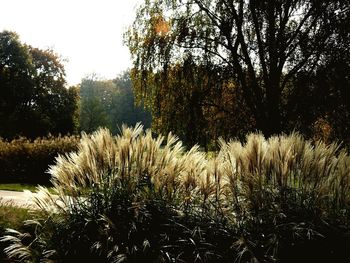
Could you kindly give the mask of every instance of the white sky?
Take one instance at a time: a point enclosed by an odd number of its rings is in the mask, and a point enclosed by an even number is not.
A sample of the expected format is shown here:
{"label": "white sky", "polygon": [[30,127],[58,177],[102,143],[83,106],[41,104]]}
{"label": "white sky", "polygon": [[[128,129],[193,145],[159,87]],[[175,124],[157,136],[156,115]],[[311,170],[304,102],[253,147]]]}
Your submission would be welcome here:
{"label": "white sky", "polygon": [[122,71],[131,67],[130,57],[128,48],[123,45],[123,33],[132,22],[135,16],[135,7],[141,0],[0,0],[0,31],[7,30],[15,31],[19,34],[21,41],[40,49],[51,48],[69,62],[65,63],[68,85],[78,84],[83,76],[94,73],[106,78],[114,78]]}

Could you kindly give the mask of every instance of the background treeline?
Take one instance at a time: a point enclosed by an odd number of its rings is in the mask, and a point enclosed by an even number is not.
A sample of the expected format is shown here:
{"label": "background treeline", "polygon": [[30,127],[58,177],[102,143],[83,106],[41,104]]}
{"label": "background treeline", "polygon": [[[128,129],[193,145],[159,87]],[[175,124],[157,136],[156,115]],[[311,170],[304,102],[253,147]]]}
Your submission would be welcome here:
{"label": "background treeline", "polygon": [[64,67],[61,58],[51,50],[41,50],[22,43],[15,32],[3,31],[0,36],[0,137],[10,140],[17,137],[22,136],[33,139],[41,136],[75,134],[81,131],[89,133],[101,126],[109,128],[112,132],[117,134],[122,124],[134,125],[138,122],[142,122],[146,127],[150,127],[151,121],[150,113],[144,110],[142,106],[135,106],[131,80],[128,71],[112,80],[103,80],[93,75],[83,79],[79,85],[72,87],[67,87]]}
{"label": "background treeline", "polygon": [[[134,68],[111,80],[105,80],[92,75],[83,79],[79,85],[67,88],[64,69],[61,58],[51,50],[41,50],[22,43],[16,33],[5,31],[0,34],[0,137],[11,140],[19,135],[34,139],[39,136],[74,134],[84,131],[89,133],[101,126],[108,127],[115,135],[123,123],[134,125],[138,120],[158,134],[171,131],[176,134],[188,145],[200,144],[205,147],[215,146],[219,137],[244,139],[246,132],[260,130],[267,136],[284,132],[298,131],[308,138],[330,141],[337,140],[350,144],[349,133],[350,128],[349,31],[347,24],[349,13],[347,2],[304,3],[296,0],[292,3],[271,1],[267,4],[242,3],[241,16],[241,27],[252,31],[242,31],[243,38],[236,34],[241,30],[233,15],[235,8],[219,9],[228,1],[217,1],[217,9],[211,11],[214,17],[208,15],[206,6],[188,0],[181,4],[184,12],[175,12],[173,6],[162,1],[147,3],[140,8],[138,17],[126,35],[126,40],[134,59]],[[199,10],[194,21],[188,19],[191,13],[190,6],[197,6]],[[292,15],[298,10],[298,6],[305,9],[298,19]],[[284,22],[273,28],[272,17],[276,17],[274,21]],[[152,115],[143,109],[148,108]],[[226,33],[231,32],[230,38]]]}
{"label": "background treeline", "polygon": [[81,132],[91,133],[100,127],[107,127],[115,134],[119,133],[122,124],[133,125],[140,121],[146,128],[151,126],[151,115],[140,106],[135,105],[130,77],[128,71],[112,80],[102,80],[93,75],[83,79],[79,85],[72,87],[67,87],[64,68],[61,58],[51,50],[42,50],[22,43],[16,33],[3,30],[0,34],[0,181],[6,183],[17,183],[48,184],[50,179],[46,172],[49,166],[53,164],[57,155],[76,150],[79,139],[77,135]]}
{"label": "background treeline", "polygon": [[132,83],[128,72],[125,72],[113,80],[101,80],[96,75],[92,75],[83,79],[80,85],[80,130],[89,133],[93,132],[99,127],[107,127],[114,134],[119,133],[123,123],[133,127],[138,122],[142,122],[148,129],[151,125],[151,114],[142,107],[142,105],[136,107],[134,100],[134,96],[132,88]]}

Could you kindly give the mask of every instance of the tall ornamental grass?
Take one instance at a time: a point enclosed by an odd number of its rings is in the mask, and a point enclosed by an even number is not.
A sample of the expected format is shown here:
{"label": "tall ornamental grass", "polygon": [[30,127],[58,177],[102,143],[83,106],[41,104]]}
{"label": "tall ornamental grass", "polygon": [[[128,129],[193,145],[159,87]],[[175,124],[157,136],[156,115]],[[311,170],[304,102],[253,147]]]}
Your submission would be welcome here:
{"label": "tall ornamental grass", "polygon": [[25,222],[33,228],[30,233],[25,234],[11,230],[2,240],[13,244],[6,248],[7,256],[25,261],[70,262],[87,261],[114,262],[285,262],[317,260],[324,261],[337,258],[345,261],[350,259],[346,244],[349,244],[350,158],[346,151],[333,144],[311,143],[298,134],[276,136],[266,139],[260,134],[248,134],[245,143],[234,141],[220,141],[220,150],[215,157],[209,157],[195,146],[186,152],[179,140],[173,135],[153,137],[150,131],[144,132],[140,124],[133,128],[123,128],[121,135],[113,137],[108,130],[102,129],[89,136],[83,134],[77,151],[57,157],[56,164],[50,168],[55,195],[41,187],[36,203],[42,214],[37,220]]}

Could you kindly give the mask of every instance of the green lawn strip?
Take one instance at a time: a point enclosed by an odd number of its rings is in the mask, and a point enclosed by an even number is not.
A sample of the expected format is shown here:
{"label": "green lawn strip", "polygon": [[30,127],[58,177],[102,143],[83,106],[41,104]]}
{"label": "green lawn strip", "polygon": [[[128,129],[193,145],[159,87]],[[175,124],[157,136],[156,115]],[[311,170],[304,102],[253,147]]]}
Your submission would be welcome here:
{"label": "green lawn strip", "polygon": [[[21,192],[25,190],[28,190],[32,192],[36,192],[38,185],[28,184],[24,184],[13,183],[9,184],[0,184],[0,190],[16,191]],[[53,193],[51,188],[49,187],[48,186],[49,191]]]}

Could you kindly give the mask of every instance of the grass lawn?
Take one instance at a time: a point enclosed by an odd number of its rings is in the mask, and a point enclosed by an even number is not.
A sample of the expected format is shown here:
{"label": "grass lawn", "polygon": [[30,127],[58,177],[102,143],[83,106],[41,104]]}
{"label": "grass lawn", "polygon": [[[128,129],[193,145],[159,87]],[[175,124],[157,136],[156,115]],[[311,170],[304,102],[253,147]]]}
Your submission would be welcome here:
{"label": "grass lawn", "polygon": [[[24,190],[30,190],[32,192],[36,192],[38,185],[28,184],[10,183],[12,184],[0,184],[0,190],[18,191],[21,192]],[[50,191],[50,188],[49,189]]]}
{"label": "grass lawn", "polygon": [[[0,198],[0,237],[6,234],[6,228],[10,228],[19,230],[23,229],[23,221],[25,220],[32,219],[34,216],[33,212],[28,209],[24,208],[21,208],[13,205],[11,202],[5,201]],[[0,262],[10,262],[12,261],[7,261],[6,257],[3,251],[7,244],[0,242]]]}
{"label": "grass lawn", "polygon": [[10,202],[4,201],[0,198],[0,229],[3,228],[3,229],[8,228],[13,228],[17,229],[21,227],[23,221],[31,218],[31,213],[29,209],[15,206]]}

